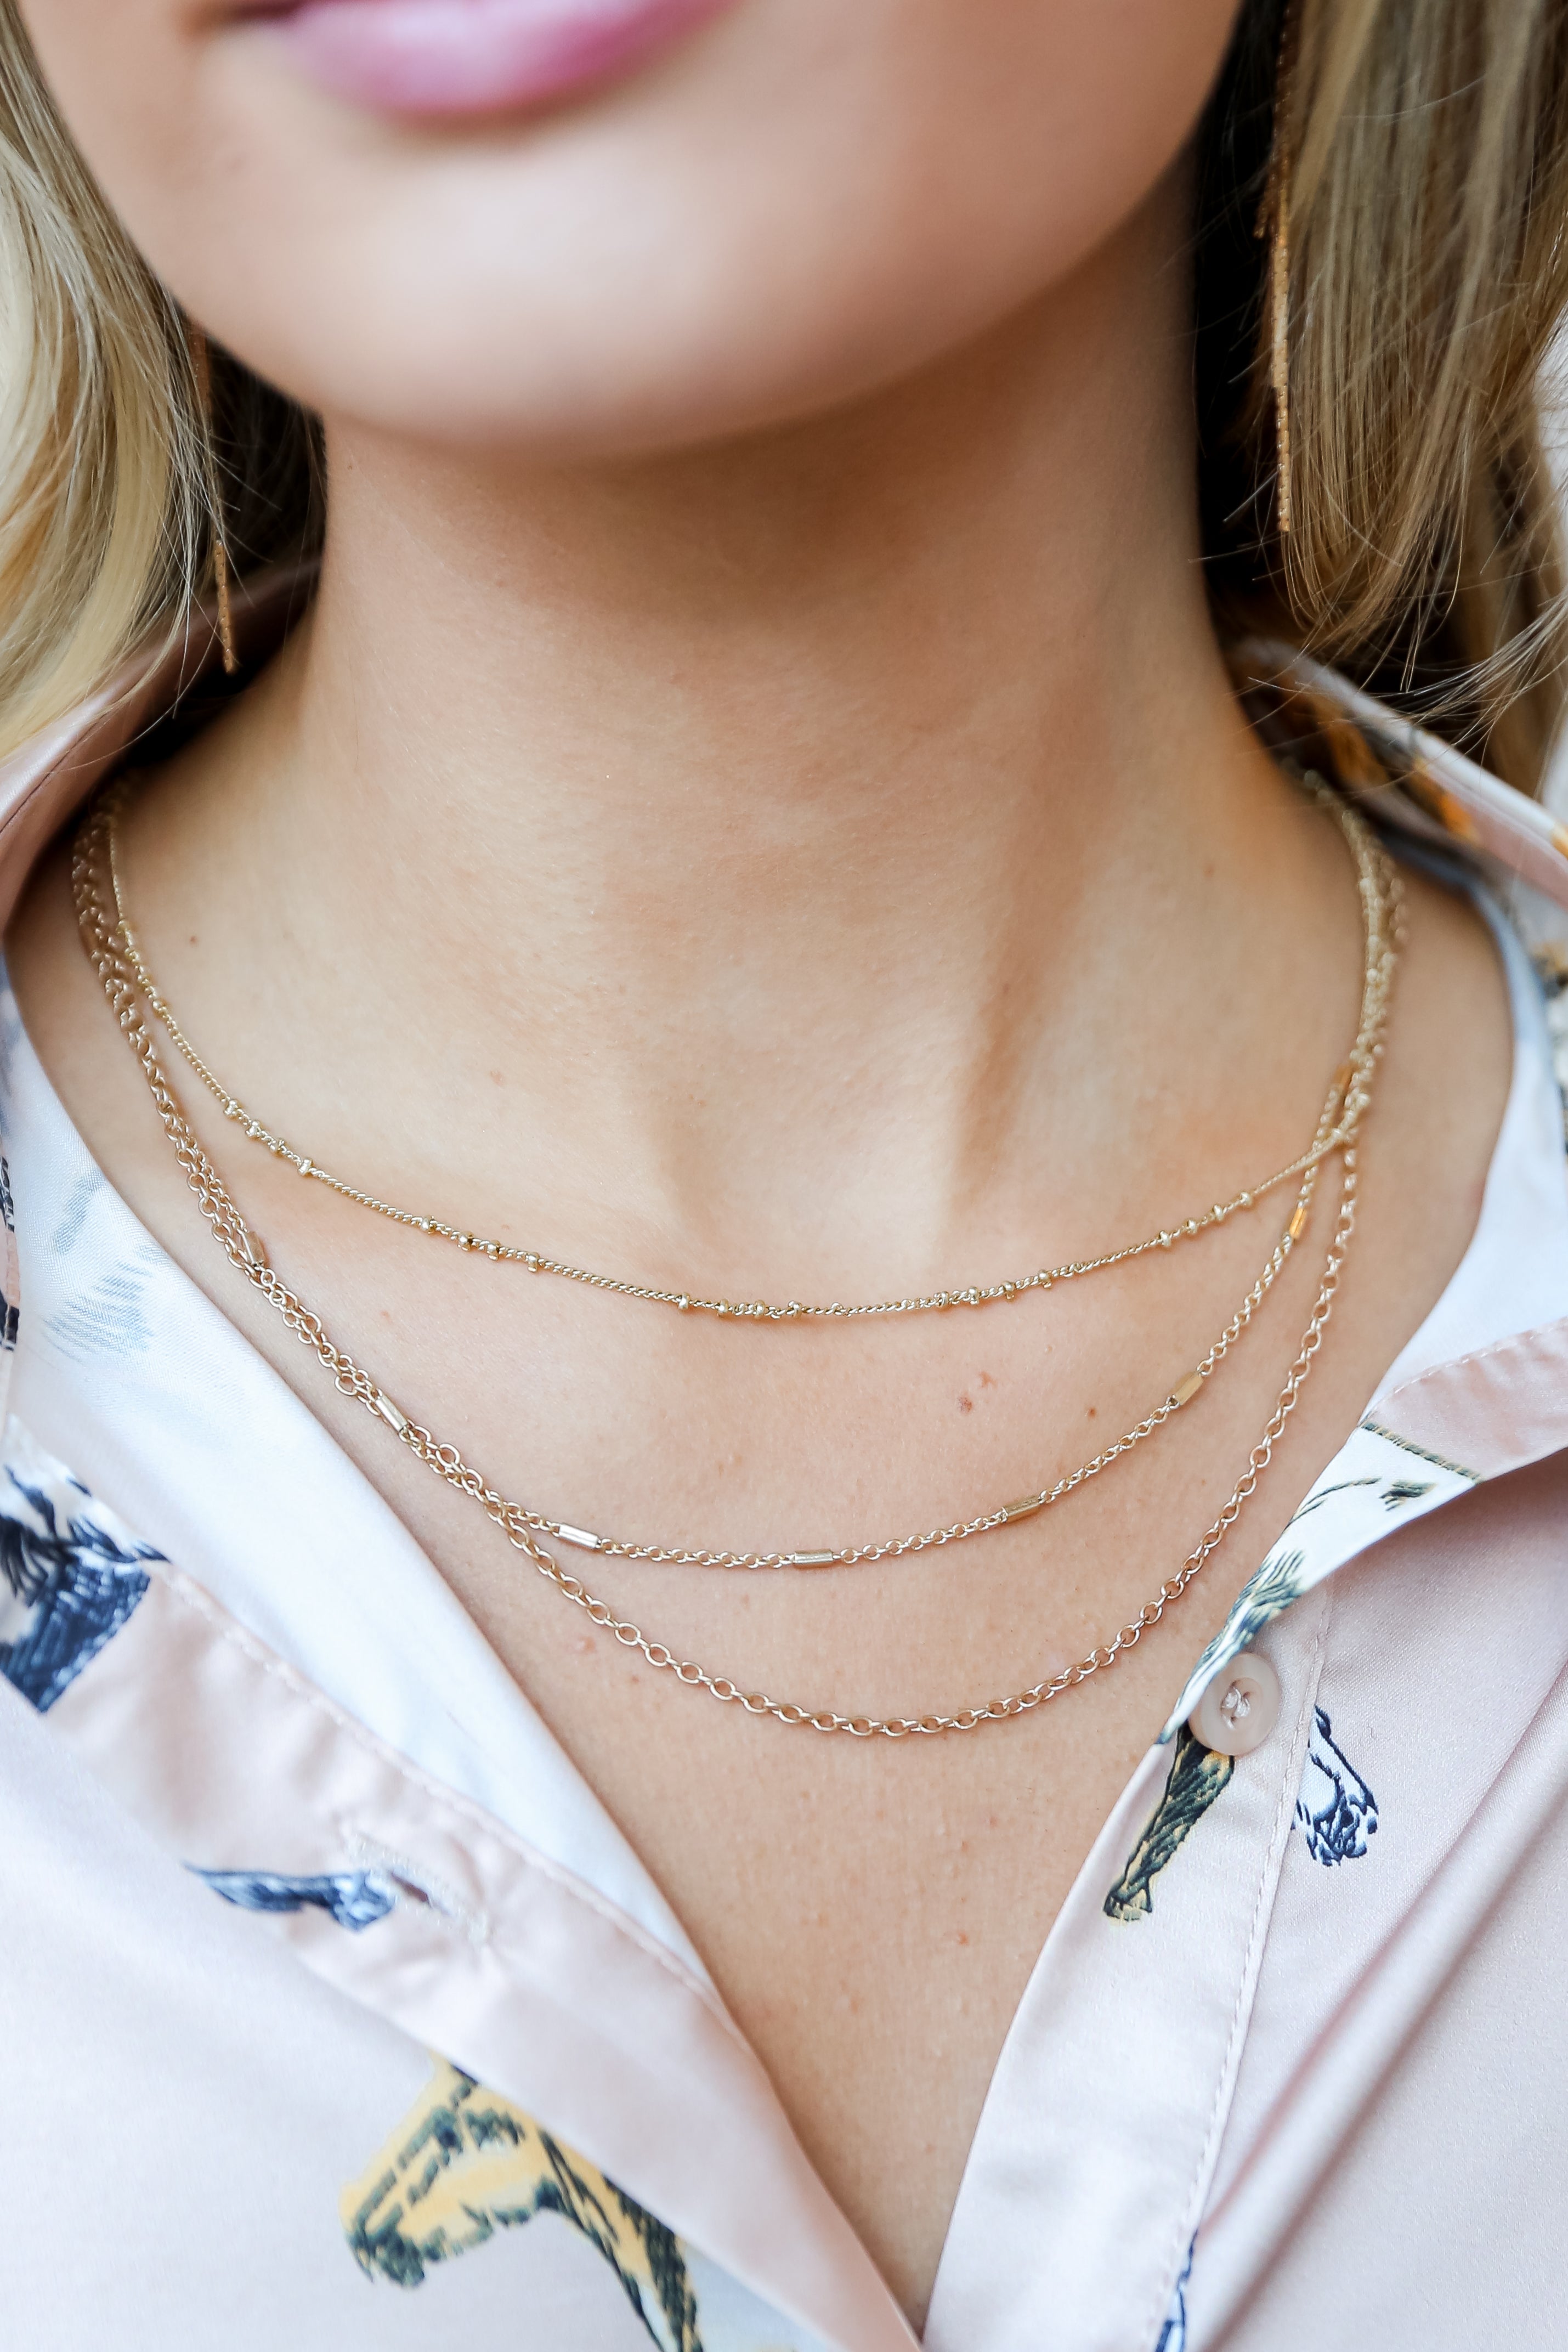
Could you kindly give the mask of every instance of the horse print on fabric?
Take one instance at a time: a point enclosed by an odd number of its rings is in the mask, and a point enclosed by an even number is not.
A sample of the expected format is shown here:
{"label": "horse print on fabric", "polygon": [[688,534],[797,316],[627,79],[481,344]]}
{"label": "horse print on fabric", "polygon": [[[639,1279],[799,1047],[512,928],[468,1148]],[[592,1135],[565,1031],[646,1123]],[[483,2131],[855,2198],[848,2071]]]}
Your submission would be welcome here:
{"label": "horse print on fabric", "polygon": [[659,2352],[702,2352],[696,2305],[680,2242],[665,2225],[628,2197],[586,2159],[562,2146],[525,2112],[444,2060],[436,2060],[436,2076],[361,2178],[344,2190],[340,2205],[348,2243],[363,2270],[407,2288],[421,2285],[430,2266],[466,2253],[507,2229],[523,2226],[541,2213],[556,2213],[581,2233],[610,2265]]}
{"label": "horse print on fabric", "polygon": [[57,1472],[42,1467],[26,1476],[13,1465],[0,1491],[0,1675],[38,1710],[45,1713],[128,1620],[149,1588],[145,1562],[163,1557],[152,1547],[121,1539],[89,1515],[87,1491]]}
{"label": "horse print on fabric", "polygon": [[1174,1756],[1163,1797],[1137,1843],[1123,1874],[1105,1897],[1103,1911],[1112,1920],[1128,1922],[1149,1916],[1153,1908],[1152,1884],[1228,1783],[1235,1769],[1235,1759],[1207,1749],[1185,1723],[1176,1737]]}
{"label": "horse print on fabric", "polygon": [[382,1873],[362,1870],[293,1876],[261,1871],[198,1869],[192,1865],[195,1875],[224,1899],[242,1909],[276,1915],[319,1908],[345,1928],[356,1933],[389,1916],[395,1906],[396,1896]]}
{"label": "horse print on fabric", "polygon": [[1317,1706],[1296,1813],[1312,1858],[1329,1868],[1366,1855],[1368,1840],[1379,1828],[1376,1798],[1333,1738],[1330,1716]]}
{"label": "horse print on fabric", "polygon": [[1186,2289],[1191,2275],[1195,2242],[1189,2243],[1182,2269],[1173,2291],[1170,2305],[1153,2352],[1187,2352],[1187,2318],[1186,2304]]}

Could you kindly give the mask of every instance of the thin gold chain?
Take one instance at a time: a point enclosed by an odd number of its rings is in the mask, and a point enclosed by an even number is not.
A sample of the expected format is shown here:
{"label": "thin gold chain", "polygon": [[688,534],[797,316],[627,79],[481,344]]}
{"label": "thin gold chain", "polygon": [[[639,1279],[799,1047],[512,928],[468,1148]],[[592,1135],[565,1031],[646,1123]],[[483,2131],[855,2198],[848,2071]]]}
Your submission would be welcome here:
{"label": "thin gold chain", "polygon": [[1054,1675],[1006,1696],[946,1714],[891,1717],[844,1715],[741,1689],[733,1680],[676,1655],[613,1611],[509,1521],[506,1503],[464,1468],[455,1448],[424,1449],[427,1432],[409,1432],[414,1451],[444,1477],[480,1500],[493,1519],[557,1591],[622,1645],[639,1652],[651,1667],[672,1672],[681,1683],[783,1725],[859,1738],[948,1734],[976,1730],[985,1723],[1019,1719],[1117,1662],[1183,1595],[1236,1522],[1265,1470],[1322,1342],[1355,1223],[1356,1146],[1344,1147],[1340,1211],[1314,1308],[1301,1347],[1265,1428],[1229,1497],[1180,1568],[1115,1635]]}
{"label": "thin gold chain", "polygon": [[[158,1115],[198,1205],[231,1264],[270,1304],[345,1394],[376,1413],[427,1467],[458,1491],[468,1495],[561,1596],[655,1669],[754,1716],[848,1737],[896,1738],[971,1731],[986,1723],[1019,1719],[1113,1664],[1178,1601],[1236,1522],[1265,1470],[1322,1344],[1354,1230],[1358,1176],[1357,1149],[1352,1140],[1339,1145],[1342,1175],[1339,1210],[1312,1316],[1268,1422],[1228,1498],[1181,1566],[1116,1635],[1057,1674],[1004,1698],[923,1717],[853,1716],[776,1699],[677,1654],[616,1613],[542,1548],[526,1513],[466,1465],[458,1450],[409,1420],[366,1371],[330,1339],[322,1322],[274,1272],[170,1087],[139,1005],[140,979],[125,950],[122,922],[102,892],[97,871],[110,814],[101,801],[78,830],[73,853],[73,883],[83,940],[119,1024],[144,1073]],[[1357,1118],[1369,1102],[1373,1070],[1383,1051],[1383,1035],[1399,945],[1399,879],[1378,851],[1370,868],[1363,863],[1363,898],[1375,889],[1381,911],[1379,1012],[1366,1043],[1366,1062],[1352,1080],[1362,1097]]]}
{"label": "thin gold chain", "polygon": [[[825,1569],[878,1563],[968,1541],[1048,1509],[1113,1465],[1162,1428],[1201,1391],[1266,1298],[1306,1225],[1322,1161],[1316,1150],[1338,1127],[1347,1074],[1341,1071],[1324,1104],[1291,1216],[1262,1270],[1227,1325],[1193,1370],[1185,1374],[1152,1410],[1086,1461],[1045,1486],[957,1521],[859,1545],[812,1546],[759,1551],[631,1540],[517,1506],[518,1517],[534,1533],[598,1555],[643,1563],[745,1571]],[[134,952],[113,854],[118,802],[111,796],[105,810],[104,838],[114,899],[116,940],[135,975],[141,994],[166,1029],[172,1017]],[[1381,915],[1374,922],[1374,933],[1381,933]],[[402,1410],[387,1399],[388,1412]]]}
{"label": "thin gold chain", "polygon": [[1193,1400],[1251,1319],[1287,1262],[1305,1224],[1318,1171],[1308,1171],[1291,1220],[1239,1307],[1200,1361],[1154,1410],[1088,1460],[1048,1486],[967,1519],[920,1532],[862,1546],[768,1552],[743,1552],[631,1542],[559,1521],[517,1506],[516,1515],[531,1531],[603,1556],[646,1563],[736,1570],[817,1570],[875,1563],[953,1545],[1018,1522],[1058,1503],[1162,1428]]}
{"label": "thin gold chain", "polygon": [[1001,1281],[867,1303],[735,1301],[641,1284],[593,1271],[532,1249],[518,1248],[392,1204],[334,1174],[255,1116],[217,1075],[190,1040],[145,961],[128,917],[118,855],[118,819],[130,788],[127,781],[106,795],[106,852],[121,948],[141,993],[190,1068],[245,1136],[316,1182],[394,1223],[476,1254],[607,1293],[696,1313],[769,1322],[866,1319],[991,1305],[1123,1265],[1197,1235],[1251,1208],[1281,1185],[1308,1172],[1354,1137],[1365,1106],[1359,1088],[1376,1018],[1374,979],[1382,943],[1375,929],[1385,895],[1378,884],[1376,839],[1357,814],[1316,779],[1307,779],[1304,788],[1338,819],[1356,862],[1362,891],[1365,933],[1365,973],[1359,1030],[1349,1058],[1335,1076],[1343,1104],[1339,1122],[1326,1135],[1320,1122],[1311,1147],[1273,1174],[1151,1236],[1088,1258],[1051,1265]]}

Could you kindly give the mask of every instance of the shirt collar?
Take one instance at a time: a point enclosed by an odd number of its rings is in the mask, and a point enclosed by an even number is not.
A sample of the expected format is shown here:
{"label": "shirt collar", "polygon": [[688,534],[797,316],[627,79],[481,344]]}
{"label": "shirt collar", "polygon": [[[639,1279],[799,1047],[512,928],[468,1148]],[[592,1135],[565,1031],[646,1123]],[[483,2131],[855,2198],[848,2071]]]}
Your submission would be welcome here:
{"label": "shirt collar", "polygon": [[[1568,1444],[1568,1192],[1563,1157],[1563,1110],[1539,990],[1517,933],[1479,889],[1506,969],[1516,1034],[1511,1087],[1474,1237],[1445,1295],[1384,1378],[1353,1436],[1324,1470],[1194,1669],[1161,1738],[1170,1738],[1208,1679],[1282,1609],[1394,1528],[1477,1482]],[[311,1487],[271,1480],[244,1581],[251,1605],[276,1608],[277,1559],[302,1531],[284,1525],[305,1492],[338,1492],[351,1517],[377,1517],[376,1552],[403,1555],[410,1590],[440,1580],[372,1490],[242,1337],[160,1251],[94,1168],[26,1045],[8,993],[1,1015],[9,1055],[7,1138],[21,1118],[31,1140],[17,1151],[22,1224],[36,1194],[55,1251],[40,1261],[34,1232],[17,1234],[31,1339],[42,1328],[57,1355],[74,1339],[81,1367],[105,1360],[94,1330],[136,1331],[162,1381],[182,1363],[204,1367],[161,1419],[163,1432],[198,1432],[244,1388],[247,1423],[310,1465]],[[1547,811],[1294,648],[1258,638],[1230,649],[1238,691],[1260,731],[1397,832],[1441,847],[1479,879],[1530,895],[1560,931],[1568,931],[1568,832]],[[0,766],[0,907],[13,900],[34,847],[123,756],[127,744],[210,672],[217,649],[209,614],[152,646],[79,711]],[[599,1867],[672,1943],[690,1951],[676,1921],[548,1735],[504,1676],[510,1697],[497,1717],[527,1717],[545,1781],[580,1825]],[[258,652],[280,635],[306,592],[299,575],[279,573],[251,584],[239,618]],[[199,1493],[198,1465],[225,1457],[209,1427],[194,1439],[187,1471]],[[457,1605],[444,1589],[446,1645],[463,1649]],[[78,1399],[66,1417],[78,1433],[84,1425]],[[474,1650],[502,1673],[475,1629]]]}
{"label": "shirt collar", "polygon": [[1568,1161],[1564,1154],[1563,1109],[1539,982],[1522,944],[1487,888],[1472,892],[1494,935],[1509,987],[1514,1042],[1511,1085],[1474,1233],[1465,1255],[1437,1304],[1385,1374],[1350,1438],[1323,1470],[1193,1669],[1159,1738],[1172,1739],[1213,1676],[1252,1643],[1268,1622],[1387,1535],[1491,1477],[1568,1445]]}

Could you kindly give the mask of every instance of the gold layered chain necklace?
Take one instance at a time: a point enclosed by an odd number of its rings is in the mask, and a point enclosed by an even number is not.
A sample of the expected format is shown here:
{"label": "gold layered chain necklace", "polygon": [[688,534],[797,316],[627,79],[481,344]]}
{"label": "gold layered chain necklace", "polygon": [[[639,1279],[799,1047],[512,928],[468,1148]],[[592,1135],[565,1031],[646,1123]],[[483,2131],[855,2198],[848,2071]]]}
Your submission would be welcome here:
{"label": "gold layered chain necklace", "polygon": [[[768,1550],[737,1550],[635,1540],[599,1531],[520,1506],[512,1506],[514,1517],[533,1534],[599,1555],[638,1562],[737,1570],[818,1570],[877,1563],[963,1543],[1046,1510],[1110,1467],[1158,1431],[1197,1396],[1253,1318],[1304,1231],[1324,1152],[1355,1125],[1365,1102],[1358,1080],[1381,1017],[1379,987],[1375,980],[1364,988],[1361,1023],[1349,1061],[1337,1070],[1308,1151],[1301,1155],[1300,1187],[1292,1213],[1258,1278],[1210,1348],[1142,1418],[1084,1462],[1035,1489],[962,1519],[856,1545],[809,1545]],[[221,1085],[191,1047],[166,997],[154,981],[131,927],[117,854],[118,793],[110,794],[103,806],[102,852],[112,897],[114,942],[149,1007],[227,1106]],[[1378,914],[1373,910],[1367,938],[1367,971],[1375,975]],[[1094,1262],[1108,1265],[1141,1254],[1141,1244]]]}
{"label": "gold layered chain necklace", "polygon": [[1200,1390],[1246,1328],[1287,1262],[1306,1223],[1315,1182],[1315,1167],[1304,1179],[1294,1213],[1263,1269],[1227,1326],[1197,1365],[1149,1413],[1085,1462],[1046,1486],[973,1517],[921,1532],[857,1547],[765,1552],[742,1552],[630,1542],[559,1521],[513,1505],[513,1517],[534,1532],[603,1556],[649,1563],[744,1570],[849,1567],[890,1560],[961,1542],[1030,1517],[1061,1501],[1166,1425]]}
{"label": "gold layered chain necklace", "polygon": [[[308,1179],[396,1224],[500,1263],[518,1264],[533,1274],[555,1276],[596,1290],[688,1312],[771,1322],[875,1319],[1004,1302],[1123,1265],[1191,1239],[1254,1207],[1283,1184],[1309,1174],[1354,1134],[1364,1104],[1356,1100],[1352,1080],[1361,1068],[1354,1055],[1336,1076],[1341,1098],[1338,1122],[1319,1125],[1309,1149],[1271,1174],[1155,1234],[1092,1256],[1044,1267],[1000,1281],[865,1303],[736,1300],[706,1297],[691,1289],[673,1290],[599,1273],[532,1249],[520,1248],[387,1202],[338,1176],[253,1115],[194,1046],[150,971],[127,918],[118,857],[117,825],[123,795],[111,790],[102,805],[107,809],[103,843],[121,951],[142,997],[190,1068],[244,1136]],[[1365,898],[1365,859],[1359,837],[1346,823],[1347,836],[1361,868]],[[1325,792],[1322,796],[1343,824],[1351,813]],[[1364,1000],[1359,1047],[1364,1043],[1367,1007]]]}
{"label": "gold layered chain necklace", "polygon": [[[1054,1486],[975,1520],[887,1544],[821,1554],[707,1553],[622,1543],[554,1521],[503,1496],[427,1429],[412,1422],[274,1271],[171,1088],[140,1008],[142,1002],[177,1039],[172,1015],[152,985],[131,932],[113,862],[114,824],[126,788],[118,785],[99,802],[78,830],[73,855],[73,887],[84,945],[145,1076],[162,1124],[197,1202],[231,1264],[274,1307],[345,1395],[364,1404],[436,1475],[473,1499],[559,1593],[653,1667],[755,1716],[861,1738],[965,1731],[1029,1714],[1115,1661],[1179,1599],[1239,1517],[1269,1462],[1322,1339],[1354,1227],[1357,1177],[1356,1137],[1382,1049],[1399,943],[1397,877],[1364,823],[1328,796],[1356,858],[1365,923],[1366,949],[1361,1023],[1351,1058],[1335,1077],[1311,1150],[1297,1165],[1302,1180],[1295,1212],[1261,1276],[1207,1356],[1145,1420]],[[1116,1635],[1058,1674],[999,1700],[921,1717],[852,1716],[775,1699],[676,1654],[595,1596],[541,1547],[541,1533],[621,1558],[727,1568],[824,1567],[898,1557],[1012,1523],[1070,1493],[1173,1417],[1221,1360],[1276,1278],[1305,1224],[1319,1165],[1333,1150],[1341,1157],[1340,1206],[1312,1317],[1266,1426],[1228,1499],[1183,1564]]]}

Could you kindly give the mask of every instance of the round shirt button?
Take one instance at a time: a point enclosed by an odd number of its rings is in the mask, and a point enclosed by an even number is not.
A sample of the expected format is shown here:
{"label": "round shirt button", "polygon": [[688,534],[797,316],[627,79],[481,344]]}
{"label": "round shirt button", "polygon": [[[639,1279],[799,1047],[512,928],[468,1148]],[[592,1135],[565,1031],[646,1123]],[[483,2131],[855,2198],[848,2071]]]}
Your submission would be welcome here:
{"label": "round shirt button", "polygon": [[1188,1717],[1188,1726],[1197,1741],[1209,1750],[1232,1757],[1243,1757],[1259,1748],[1270,1735],[1279,1718],[1281,1694],[1277,1675],[1265,1657],[1248,1651],[1239,1654],[1215,1675]]}

